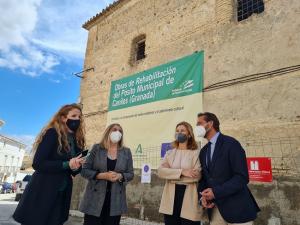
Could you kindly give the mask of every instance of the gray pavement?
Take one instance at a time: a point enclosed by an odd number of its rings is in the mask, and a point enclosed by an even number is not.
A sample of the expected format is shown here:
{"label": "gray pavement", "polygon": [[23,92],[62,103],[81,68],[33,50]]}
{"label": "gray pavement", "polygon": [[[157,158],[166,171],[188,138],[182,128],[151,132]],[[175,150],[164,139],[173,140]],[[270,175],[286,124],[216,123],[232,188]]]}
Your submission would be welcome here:
{"label": "gray pavement", "polygon": [[13,218],[12,220],[12,215],[17,205],[17,202],[14,201],[15,194],[0,194],[0,225],[16,225],[19,223],[14,222]]}
{"label": "gray pavement", "polygon": [[[18,203],[18,202],[14,201],[15,195],[16,194],[0,194],[0,225],[21,225],[13,220],[12,215]],[[83,216],[81,212],[71,210],[69,215],[71,215],[69,219],[64,225],[82,225],[83,223]],[[158,225],[160,224],[156,223],[129,218],[125,217],[121,219],[121,225]]]}
{"label": "gray pavement", "polygon": [[[20,225],[20,224],[14,221],[12,217],[12,215],[18,203],[19,202],[14,201],[15,195],[16,194],[0,194],[0,225]],[[83,224],[82,220],[83,222],[82,218],[74,217],[70,217],[69,221],[66,222],[65,225],[81,225]]]}

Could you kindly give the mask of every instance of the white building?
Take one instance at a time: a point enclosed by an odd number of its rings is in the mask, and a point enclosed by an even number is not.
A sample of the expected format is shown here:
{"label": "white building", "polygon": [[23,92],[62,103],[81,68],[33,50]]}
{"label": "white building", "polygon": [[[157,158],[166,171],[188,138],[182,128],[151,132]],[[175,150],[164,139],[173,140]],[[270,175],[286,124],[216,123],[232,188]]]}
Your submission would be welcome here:
{"label": "white building", "polygon": [[[8,182],[12,182],[16,181],[16,178],[17,174],[20,170],[25,152],[25,149],[26,145],[20,142],[2,135],[0,133],[0,182],[7,180]],[[3,124],[3,121],[0,120],[0,128]]]}

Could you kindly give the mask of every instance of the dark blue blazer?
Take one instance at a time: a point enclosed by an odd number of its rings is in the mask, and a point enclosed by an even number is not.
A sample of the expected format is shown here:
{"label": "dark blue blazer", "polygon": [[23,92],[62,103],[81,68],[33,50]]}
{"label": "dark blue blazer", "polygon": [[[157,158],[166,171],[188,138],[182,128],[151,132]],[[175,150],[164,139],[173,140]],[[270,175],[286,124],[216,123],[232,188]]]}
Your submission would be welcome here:
{"label": "dark blue blazer", "polygon": [[[199,156],[202,168],[202,178],[199,183],[198,190],[200,192],[207,188],[212,188],[215,197],[214,201],[218,208],[224,220],[229,223],[243,223],[254,220],[260,210],[253,196],[247,186],[249,179],[245,151],[237,140],[233,138],[220,133],[216,143],[210,168],[208,168],[206,161],[206,157],[208,145],[206,145],[202,148]],[[208,210],[209,218],[211,218],[211,209]]]}

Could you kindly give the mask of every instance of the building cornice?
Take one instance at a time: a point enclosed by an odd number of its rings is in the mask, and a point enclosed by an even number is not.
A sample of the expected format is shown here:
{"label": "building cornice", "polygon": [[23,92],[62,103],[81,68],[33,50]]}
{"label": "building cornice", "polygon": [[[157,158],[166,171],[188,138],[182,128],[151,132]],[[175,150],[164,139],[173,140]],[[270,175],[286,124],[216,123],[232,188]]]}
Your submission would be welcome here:
{"label": "building cornice", "polygon": [[120,7],[122,7],[124,2],[131,1],[129,0],[117,0],[105,8],[100,12],[91,18],[82,25],[83,28],[87,30],[88,30],[94,25],[96,21],[101,21],[99,20],[103,19],[108,16],[115,11]]}
{"label": "building cornice", "polygon": [[0,134],[0,142],[7,143],[17,147],[25,149],[26,147],[26,145],[25,144],[21,142],[5,136]]}

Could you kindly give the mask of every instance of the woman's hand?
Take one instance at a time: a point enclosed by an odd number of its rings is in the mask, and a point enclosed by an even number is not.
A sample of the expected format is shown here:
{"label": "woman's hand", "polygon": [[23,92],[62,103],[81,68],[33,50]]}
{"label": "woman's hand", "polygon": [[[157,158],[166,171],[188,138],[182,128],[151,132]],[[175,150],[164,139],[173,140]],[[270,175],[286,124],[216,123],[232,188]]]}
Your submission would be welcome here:
{"label": "woman's hand", "polygon": [[72,170],[76,170],[80,168],[81,166],[85,161],[85,160],[83,157],[82,159],[80,154],[79,156],[72,158],[69,162],[69,166]]}
{"label": "woman's hand", "polygon": [[112,181],[110,182],[115,182],[122,178],[122,175],[119,173],[117,173],[113,171],[109,171],[108,173],[107,171],[107,180]]}
{"label": "woman's hand", "polygon": [[196,169],[183,169],[181,174],[186,177],[192,178],[196,178],[200,176],[200,172]]}
{"label": "woman's hand", "polygon": [[115,172],[109,171],[110,172],[106,172],[106,178],[108,181],[115,182],[115,181],[117,178],[117,176]]}
{"label": "woman's hand", "polygon": [[122,174],[114,172],[115,171],[110,171],[108,172],[99,173],[96,175],[96,179],[101,180],[107,180],[111,182],[115,182],[118,181],[123,178]]}

